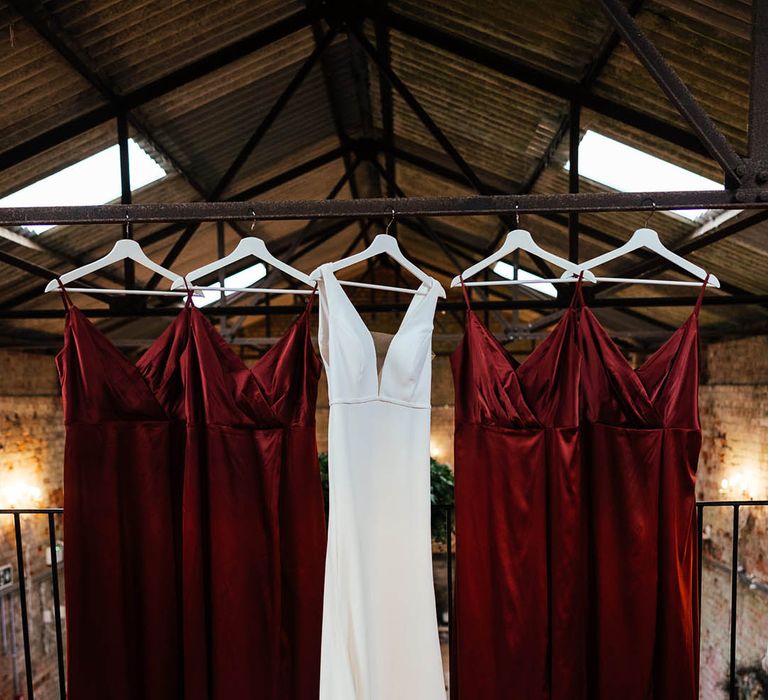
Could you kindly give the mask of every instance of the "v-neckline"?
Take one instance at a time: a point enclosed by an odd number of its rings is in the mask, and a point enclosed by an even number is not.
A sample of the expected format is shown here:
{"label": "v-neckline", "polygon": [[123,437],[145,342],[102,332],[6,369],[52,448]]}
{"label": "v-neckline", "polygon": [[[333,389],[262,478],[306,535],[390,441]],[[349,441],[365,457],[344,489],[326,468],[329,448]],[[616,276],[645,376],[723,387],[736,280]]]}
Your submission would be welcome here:
{"label": "v-neckline", "polygon": [[[375,339],[367,325],[336,277],[334,272],[329,265],[325,268],[326,276],[332,279],[337,294],[342,297],[351,315],[362,329],[367,339],[367,344],[372,357],[373,369],[376,385],[376,396],[381,398],[381,393],[389,358],[400,336],[407,327],[408,323],[422,303],[428,299],[439,285],[438,281],[431,279],[431,284],[422,283],[409,303],[404,316],[392,337],[383,357],[380,372],[378,368]],[[422,289],[426,290],[424,294],[419,293]]]}
{"label": "v-neckline", "polygon": [[[156,337],[134,363],[127,354],[120,350],[114,342],[83,313],[81,309],[69,301],[66,311],[65,323],[69,326],[64,345],[57,355],[57,360],[66,352],[68,344],[72,338],[72,325],[74,316],[86,327],[91,335],[124,367],[125,371],[137,376],[143,387],[157,406],[164,412],[164,409],[142,370],[142,362],[148,359],[155,347],[161,340],[168,329]],[[178,320],[178,316],[168,328],[172,327]]]}
{"label": "v-neckline", "polygon": [[698,331],[698,312],[695,307],[686,320],[650,355],[637,367],[632,366],[596,316],[589,307],[583,306],[584,310],[588,313],[593,327],[597,328],[603,340],[616,355],[618,365],[623,373],[628,377],[638,391],[650,410],[657,414],[657,399],[661,386],[657,387],[655,391],[650,391],[642,376],[643,371],[652,359],[670,347],[676,339],[681,344],[685,334],[692,323],[694,324],[694,330]]}

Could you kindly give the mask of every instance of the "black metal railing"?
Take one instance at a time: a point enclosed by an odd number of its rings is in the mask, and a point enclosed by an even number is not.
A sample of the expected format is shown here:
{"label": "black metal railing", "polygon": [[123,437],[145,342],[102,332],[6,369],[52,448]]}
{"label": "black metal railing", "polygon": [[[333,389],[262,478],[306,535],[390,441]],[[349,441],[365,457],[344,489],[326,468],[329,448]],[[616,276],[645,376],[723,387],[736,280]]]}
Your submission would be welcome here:
{"label": "black metal railing", "polygon": [[[64,700],[66,696],[63,636],[60,609],[59,563],[57,556],[55,517],[63,514],[63,508],[40,508],[36,509],[0,509],[0,516],[7,515],[13,517],[17,566],[19,604],[21,612],[22,634],[27,695],[27,700],[34,700],[34,696],[27,589],[21,522],[21,515],[46,516],[51,560],[51,580],[54,614],[59,697]],[[699,601],[701,597],[703,562],[702,553],[703,547],[704,517],[706,509],[729,508],[732,512],[731,527],[732,545],[730,575],[731,581],[728,694],[732,700],[737,699],[736,658],[737,608],[739,572],[739,518],[742,509],[753,507],[768,507],[768,500],[751,500],[745,501],[730,500],[726,501],[701,501],[697,503],[698,571]],[[453,506],[434,505],[432,509],[444,516],[447,565],[448,626],[449,646],[453,635],[453,621],[450,612],[453,608],[453,546],[451,534],[453,530]],[[8,594],[0,592],[0,596]]]}

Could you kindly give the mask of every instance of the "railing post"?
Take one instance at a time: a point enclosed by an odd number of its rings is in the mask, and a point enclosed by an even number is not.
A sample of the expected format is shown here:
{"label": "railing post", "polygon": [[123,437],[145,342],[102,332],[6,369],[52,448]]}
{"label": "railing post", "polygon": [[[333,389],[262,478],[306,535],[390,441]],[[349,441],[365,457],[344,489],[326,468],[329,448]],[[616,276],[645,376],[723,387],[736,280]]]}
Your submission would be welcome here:
{"label": "railing post", "polygon": [[22,540],[20,514],[17,512],[13,514],[14,522],[18,574],[19,578],[19,593],[22,622],[22,632],[25,662],[25,670],[28,700],[34,700],[34,696],[31,657],[29,633],[28,615],[26,593],[26,582],[24,566],[24,558]]}
{"label": "railing post", "polygon": [[730,700],[736,700],[737,696],[736,677],[736,637],[737,615],[738,577],[739,533],[739,521],[740,507],[737,503],[733,505],[732,544],[730,620],[730,643],[729,658],[730,662],[729,679],[729,685],[728,687]]}
{"label": "railing post", "polygon": [[53,596],[54,613],[56,640],[58,673],[59,685],[59,695],[61,700],[66,700],[66,686],[61,618],[60,611],[60,600],[59,583],[58,560],[56,544],[56,536],[54,514],[49,511],[48,518],[49,539],[51,554],[52,590]]}

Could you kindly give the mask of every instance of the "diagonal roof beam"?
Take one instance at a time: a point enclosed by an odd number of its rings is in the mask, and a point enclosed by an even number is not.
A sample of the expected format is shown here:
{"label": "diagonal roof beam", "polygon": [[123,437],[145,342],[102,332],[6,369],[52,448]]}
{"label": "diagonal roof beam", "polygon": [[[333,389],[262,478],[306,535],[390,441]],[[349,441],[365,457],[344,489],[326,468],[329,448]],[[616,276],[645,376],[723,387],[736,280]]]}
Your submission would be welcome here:
{"label": "diagonal roof beam", "polygon": [[[118,132],[120,119],[124,118],[145,140],[190,186],[197,194],[204,196],[205,188],[194,173],[184,167],[165,146],[160,143],[146,124],[135,113],[126,110],[122,99],[106,80],[93,70],[84,56],[85,52],[77,46],[71,38],[67,36],[56,20],[41,4],[37,3],[34,8],[22,0],[10,0],[13,6],[48,44],[75,70],[101,94],[114,109],[118,117]],[[233,229],[242,237],[247,236],[238,222],[231,222]],[[57,255],[52,250],[50,254]]]}
{"label": "diagonal roof beam", "polygon": [[[263,48],[306,28],[317,15],[313,12],[303,9],[251,34],[204,57],[173,71],[162,77],[126,94],[120,96],[120,110],[129,111],[160,97]],[[8,168],[101,124],[117,116],[114,105],[109,103],[93,109],[25,142],[0,153],[0,170]],[[20,6],[25,4],[19,0]]]}
{"label": "diagonal roof beam", "polygon": [[[481,181],[467,161],[462,156],[409,89],[380,54],[370,43],[359,28],[354,27],[351,31],[358,43],[372,59],[379,69],[383,77],[389,82],[427,129],[432,136],[457,165],[468,182],[480,194],[489,194],[489,188]],[[553,272],[545,262],[535,257],[534,262],[545,277],[555,276]],[[512,219],[503,214],[500,219],[510,226]]]}
{"label": "diagonal roof beam", "polygon": [[[592,60],[586,68],[579,82],[578,92],[582,95],[589,94],[620,42],[620,35],[615,28],[610,30],[600,43],[599,47]],[[521,193],[529,193],[533,190],[541,175],[548,167],[570,129],[571,123],[571,109],[565,109],[562,115],[555,133],[541,158],[534,167],[520,190]],[[636,15],[645,0],[634,0],[627,11],[633,16]]]}
{"label": "diagonal roof beam", "polygon": [[[331,27],[322,39],[318,41],[314,49],[304,62],[251,136],[241,149],[227,170],[207,196],[207,201],[216,201],[232,182],[242,167],[252,154],[288,102],[304,81],[337,33],[336,27]],[[160,266],[170,268],[199,227],[201,222],[197,222],[188,226],[174,244],[163,260]],[[154,274],[147,284],[147,289],[154,289],[161,279],[160,275]]]}
{"label": "diagonal roof beam", "polygon": [[606,15],[643,65],[702,142],[710,156],[720,164],[725,174],[726,183],[732,186],[737,186],[741,178],[737,171],[745,167],[743,161],[704,110],[698,103],[674,70],[664,59],[656,47],[642,31],[620,0],[597,0]]}
{"label": "diagonal roof beam", "polygon": [[387,9],[378,8],[373,2],[369,9],[370,16],[387,24],[390,28],[441,49],[461,58],[503,74],[567,101],[578,99],[583,107],[609,118],[671,142],[698,154],[710,155],[697,136],[688,131],[611,99],[588,93],[583,95],[579,82],[568,80],[548,71],[526,63],[510,55],[473,42],[437,27]]}
{"label": "diagonal roof beam", "polygon": [[[327,53],[324,53],[321,59],[321,65],[325,89],[333,123],[341,149],[344,166],[351,193],[353,198],[359,198],[360,194],[354,174],[352,164],[350,140],[344,129],[341,107],[334,89],[334,83],[332,67]],[[313,35],[316,47],[322,41],[323,33],[319,19],[312,22]]]}
{"label": "diagonal roof beam", "polygon": [[[55,272],[45,267],[4,251],[0,251],[0,262],[1,262],[46,280],[46,284],[58,276]],[[106,300],[97,294],[88,294],[93,298],[102,303]],[[44,292],[44,285],[42,289],[38,294]]]}

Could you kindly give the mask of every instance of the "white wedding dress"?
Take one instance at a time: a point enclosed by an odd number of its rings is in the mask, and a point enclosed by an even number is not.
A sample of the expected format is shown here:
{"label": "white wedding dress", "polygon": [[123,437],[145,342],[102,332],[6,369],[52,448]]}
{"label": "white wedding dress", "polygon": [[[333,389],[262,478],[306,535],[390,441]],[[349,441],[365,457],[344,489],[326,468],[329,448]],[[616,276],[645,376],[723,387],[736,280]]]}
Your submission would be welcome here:
{"label": "white wedding dress", "polygon": [[432,327],[439,284],[421,285],[426,294],[415,295],[383,358],[379,379],[375,340],[327,264],[321,267],[319,344],[328,379],[330,411],[329,426],[330,509],[324,597],[320,691],[320,700],[446,700],[438,634],[431,558],[429,453]]}

